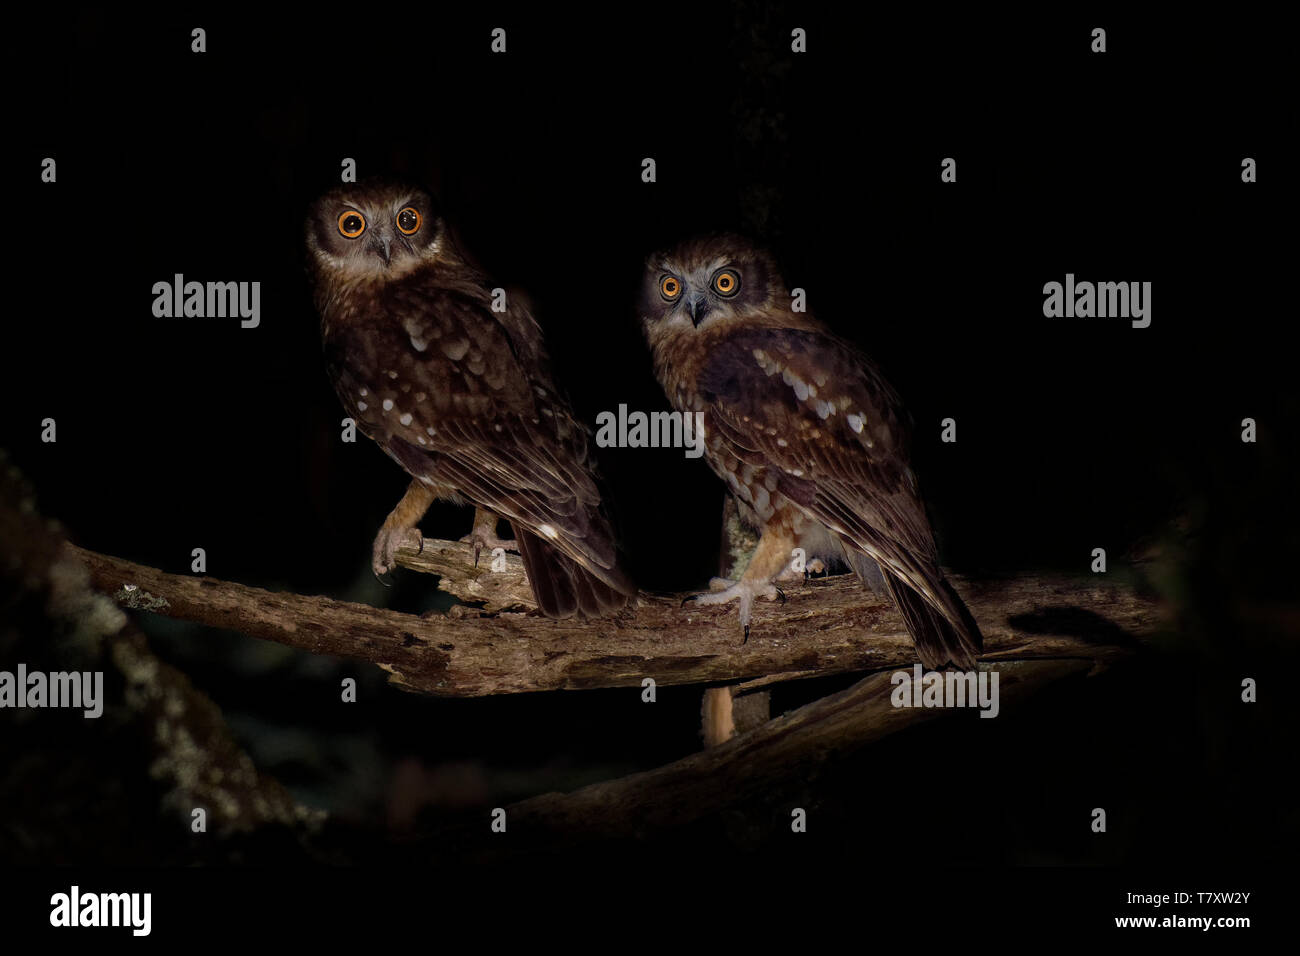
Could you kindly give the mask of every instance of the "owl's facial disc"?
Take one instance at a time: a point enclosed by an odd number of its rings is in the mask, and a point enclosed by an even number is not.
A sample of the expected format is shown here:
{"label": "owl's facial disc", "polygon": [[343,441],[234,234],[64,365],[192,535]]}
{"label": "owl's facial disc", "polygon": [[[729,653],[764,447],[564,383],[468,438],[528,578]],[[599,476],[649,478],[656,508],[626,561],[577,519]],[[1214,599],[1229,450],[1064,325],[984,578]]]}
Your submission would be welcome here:
{"label": "owl's facial disc", "polygon": [[373,182],[336,187],[315,202],[308,220],[307,243],[316,267],[353,281],[370,283],[392,281],[423,267],[452,261],[443,242],[444,228],[432,196],[420,188],[377,180]]}
{"label": "owl's facial disc", "polygon": [[723,265],[713,270],[707,277],[703,274],[694,275],[689,283],[685,301],[687,310],[695,328],[699,328],[709,314],[725,301],[732,298],[739,292],[741,283],[739,270],[731,265]]}
{"label": "owl's facial disc", "polygon": [[368,262],[372,268],[385,272],[401,271],[407,263],[421,258],[432,234],[426,221],[427,200],[414,192],[403,197],[400,192],[392,202],[376,201],[363,197],[343,199],[333,212],[339,236],[343,242],[345,255],[355,263]]}

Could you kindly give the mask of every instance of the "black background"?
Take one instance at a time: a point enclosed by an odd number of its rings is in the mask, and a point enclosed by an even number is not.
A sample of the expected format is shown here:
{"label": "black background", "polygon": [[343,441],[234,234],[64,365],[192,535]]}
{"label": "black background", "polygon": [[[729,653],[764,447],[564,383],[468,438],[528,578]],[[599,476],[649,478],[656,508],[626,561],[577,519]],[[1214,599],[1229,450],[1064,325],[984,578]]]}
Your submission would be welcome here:
{"label": "black background", "polygon": [[[894,15],[738,2],[600,12],[360,8],[345,18],[180,12],[131,21],[107,11],[59,11],[15,35],[34,66],[18,72],[10,146],[10,280],[29,294],[9,310],[0,360],[1,442],[78,544],[180,573],[200,546],[216,578],[421,611],[442,606],[427,580],[400,570],[387,591],[369,573],[370,540],[407,481],[372,443],[343,444],[303,270],[302,221],[308,203],[337,181],[341,162],[430,185],[476,256],[500,282],[530,294],[564,387],[589,423],[600,410],[665,408],[633,312],[643,261],[653,250],[706,230],[739,230],[770,246],[817,316],[871,354],[904,397],[916,422],[915,461],[946,565],[965,575],[1087,569],[1092,547],[1105,547],[1119,575],[1128,555],[1157,544],[1172,558],[1176,626],[1122,671],[1062,684],[996,721],[953,720],[900,734],[756,806],[655,844],[677,855],[772,850],[788,837],[788,805],[812,807],[817,852],[864,853],[887,832],[910,835],[935,864],[1262,864],[1291,858],[1298,821],[1284,790],[1291,720],[1284,668],[1295,664],[1296,444],[1291,159],[1281,142],[1297,117],[1284,89],[1281,32],[1255,19],[1147,23],[1097,9],[1078,15]],[[142,616],[157,651],[213,696],[260,768],[380,843],[394,836],[394,788],[417,766],[425,814],[408,825],[659,765],[697,749],[699,688],[665,688],[652,708],[633,690],[443,701],[388,689],[377,670]],[[608,449],[601,456],[634,576],[646,589],[697,589],[714,572],[722,486],[705,465],[672,450]],[[153,318],[151,286],[180,272],[188,279],[262,282],[262,322]],[[1152,282],[1152,322],[1044,319],[1042,286],[1070,272],[1081,280]],[[56,862],[169,863],[97,835],[69,841]],[[424,532],[453,539],[469,531],[469,511],[435,505]],[[847,684],[825,679],[776,691],[776,713]],[[339,677],[361,677],[361,703],[337,706]],[[1108,807],[1111,831],[1101,839],[1087,828],[1091,807]],[[1266,687],[1253,708],[1238,702],[1244,676]],[[508,54],[488,52],[492,27],[508,29]],[[58,184],[38,182],[43,157],[58,159]],[[808,54],[789,53],[792,27],[808,30]],[[956,417],[959,442],[939,442],[939,420]],[[1093,26],[1108,28],[1108,52],[1088,51]],[[958,183],[940,183],[939,161],[957,158]],[[207,29],[208,53],[189,52],[193,26]],[[1259,183],[1240,182],[1244,156],[1258,160]],[[1257,419],[1259,442],[1241,443],[1240,421]],[[58,420],[58,443],[39,441],[44,417]],[[656,158],[658,182],[640,181],[645,156]]]}

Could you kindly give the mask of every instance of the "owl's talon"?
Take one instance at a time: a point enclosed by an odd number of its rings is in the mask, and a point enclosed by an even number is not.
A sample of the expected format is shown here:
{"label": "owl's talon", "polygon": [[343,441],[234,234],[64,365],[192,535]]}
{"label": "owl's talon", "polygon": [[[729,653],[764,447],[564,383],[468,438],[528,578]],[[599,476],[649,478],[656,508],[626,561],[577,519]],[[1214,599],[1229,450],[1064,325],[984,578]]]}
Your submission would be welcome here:
{"label": "owl's talon", "polygon": [[515,540],[500,539],[493,534],[486,534],[476,530],[458,540],[462,543],[467,543],[473,545],[474,555],[474,567],[477,569],[482,552],[486,550],[490,553],[498,547],[511,552],[518,553],[518,546]]}
{"label": "owl's talon", "polygon": [[780,592],[776,587],[769,582],[758,584],[743,579],[738,582],[731,582],[724,579],[716,578],[711,581],[711,587],[722,581],[728,586],[723,589],[697,595],[689,599],[700,605],[726,604],[738,600],[738,615],[743,635],[742,645],[748,641],[753,602],[758,596],[774,600]]}
{"label": "owl's talon", "polygon": [[372,568],[377,578],[381,578],[396,567],[396,551],[404,547],[422,554],[424,541],[422,533],[418,528],[381,528],[374,542],[372,558]]}

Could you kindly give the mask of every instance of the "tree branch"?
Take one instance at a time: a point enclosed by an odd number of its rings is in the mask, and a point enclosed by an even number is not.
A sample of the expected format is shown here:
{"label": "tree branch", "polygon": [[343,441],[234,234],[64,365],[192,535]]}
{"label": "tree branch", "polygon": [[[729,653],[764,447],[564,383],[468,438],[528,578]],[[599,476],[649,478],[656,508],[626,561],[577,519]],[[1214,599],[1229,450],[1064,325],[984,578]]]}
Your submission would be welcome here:
{"label": "tree branch", "polygon": [[[744,805],[787,786],[818,766],[912,725],[954,713],[951,708],[902,708],[893,706],[891,674],[873,674],[841,692],[821,698],[727,741],[655,769],[583,787],[568,794],[550,793],[523,800],[506,808],[511,833],[526,834],[531,848],[556,840],[570,846],[576,839],[647,838],[658,832],[691,824],[730,806]],[[1071,675],[1087,674],[1089,663],[1079,660],[1019,661],[997,666],[999,705],[1018,704],[1040,687]]]}
{"label": "tree branch", "polygon": [[[639,686],[646,676],[663,685],[749,680],[758,687],[775,680],[912,666],[917,659],[903,622],[886,598],[869,593],[850,575],[787,587],[788,603],[758,602],[750,641],[743,646],[734,607],[681,607],[681,596],[642,595],[639,606],[603,620],[554,620],[502,608],[533,606],[518,557],[507,555],[506,570],[492,572],[488,554],[476,570],[468,544],[428,539],[422,554],[399,552],[400,564],[441,575],[441,587],[464,600],[483,601],[484,609],[456,606],[448,614],[420,617],[327,598],[273,592],[210,578],[172,574],[68,545],[89,568],[95,585],[124,605],[274,641],[316,653],[370,661],[389,669],[398,686],[439,696],[462,697],[551,690]],[[1075,658],[1099,664],[1127,652],[1161,625],[1162,610],[1157,602],[1110,578],[1028,575],[1013,579],[953,580],[980,623],[986,640],[983,662]]]}
{"label": "tree branch", "polygon": [[[277,780],[257,768],[229,730],[217,705],[181,672],[153,655],[137,624],[97,591],[78,552],[69,553],[60,527],[39,515],[32,492],[14,467],[0,469],[0,664],[7,669],[22,661],[34,672],[96,672],[100,677],[102,719],[83,720],[54,709],[3,709],[0,719],[0,806],[4,806],[6,827],[0,827],[0,858],[27,863],[69,862],[130,864],[233,860],[255,848],[253,833],[313,855],[325,813],[301,806]],[[210,839],[191,840],[192,813],[202,807]],[[157,797],[160,814],[151,820],[140,803]]]}

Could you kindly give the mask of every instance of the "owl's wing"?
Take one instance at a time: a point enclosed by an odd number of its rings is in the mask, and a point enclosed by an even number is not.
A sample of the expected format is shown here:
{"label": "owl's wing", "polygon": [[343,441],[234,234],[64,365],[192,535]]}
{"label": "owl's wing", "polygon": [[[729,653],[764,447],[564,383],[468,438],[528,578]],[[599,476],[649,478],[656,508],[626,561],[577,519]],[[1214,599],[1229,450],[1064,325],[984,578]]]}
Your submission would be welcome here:
{"label": "owl's wing", "polygon": [[[636,591],[620,568],[611,523],[602,503],[585,429],[553,385],[537,328],[529,316],[513,315],[503,324],[491,310],[488,292],[478,282],[451,283],[444,279],[392,283],[385,289],[375,321],[344,330],[331,353],[341,399],[356,410],[361,427],[414,477],[436,487],[451,487],[475,504],[512,522],[542,609],[562,616],[588,604],[620,606]],[[550,585],[569,592],[548,603]],[[595,577],[602,587],[583,580],[578,567]],[[548,566],[552,576],[573,580],[546,581]]]}
{"label": "owl's wing", "polygon": [[876,559],[926,661],[970,663],[982,643],[976,623],[938,568],[935,542],[908,460],[908,430],[900,399],[869,362],[847,344],[831,336],[808,330],[753,328],[734,333],[712,350],[696,385],[708,405],[706,424],[738,460],[775,469],[778,491],[839,536],[852,563],[859,568],[862,553]]}
{"label": "owl's wing", "polygon": [[777,469],[781,493],[809,510],[828,527],[861,543],[879,540],[932,559],[935,553],[934,541],[907,462],[908,436],[900,400],[864,358],[830,335],[804,330],[756,328],[738,332],[713,349],[699,377],[699,392],[711,405],[708,418],[731,452],[740,460]]}

